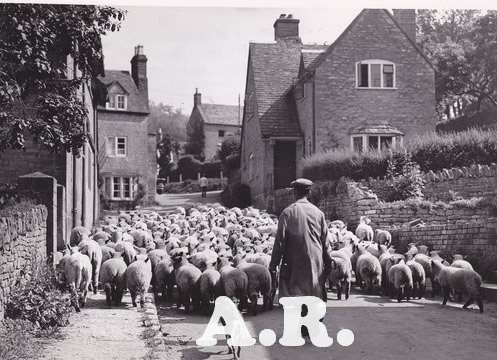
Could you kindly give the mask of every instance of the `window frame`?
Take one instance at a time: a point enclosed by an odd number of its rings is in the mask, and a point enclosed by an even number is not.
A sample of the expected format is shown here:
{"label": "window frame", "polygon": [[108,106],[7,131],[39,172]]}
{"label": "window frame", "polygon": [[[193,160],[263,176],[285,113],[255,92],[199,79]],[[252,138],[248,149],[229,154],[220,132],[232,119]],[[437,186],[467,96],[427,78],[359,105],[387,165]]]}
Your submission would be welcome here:
{"label": "window frame", "polygon": [[350,135],[350,149],[355,152],[356,150],[354,147],[354,139],[358,138],[362,138],[362,149],[360,152],[370,151],[369,142],[369,137],[377,137],[377,147],[375,151],[381,152],[381,138],[392,137],[391,148],[395,148],[398,147],[403,148],[404,144],[404,136],[399,134],[387,133],[382,133],[374,134],[362,133],[364,134],[358,133],[360,134],[354,134]]}
{"label": "window frame", "polygon": [[[106,140],[108,144],[112,141],[109,140],[113,138],[114,144],[112,151],[112,152],[109,153],[110,147],[111,146],[107,145],[107,155],[110,157],[127,157],[128,153],[127,148],[128,150],[128,144],[127,137],[123,136],[110,136],[106,138]],[[123,139],[124,141],[124,154],[121,154],[118,152],[119,148],[119,139]]]}
{"label": "window frame", "polygon": [[[106,109],[122,111],[126,111],[127,109],[127,95],[125,94],[109,94],[109,101],[106,102]],[[119,98],[123,98],[123,106],[122,108],[118,106],[119,102]]]}
{"label": "window frame", "polygon": [[[355,63],[355,69],[356,89],[368,89],[393,90],[397,89],[397,85],[396,78],[397,75],[396,64],[392,62],[387,60],[377,59],[369,59],[367,60],[362,60]],[[371,65],[380,65],[380,78],[381,86],[379,87],[370,86],[372,82],[371,73]],[[393,78],[392,87],[388,87],[384,86],[384,65],[393,65]],[[368,65],[368,86],[360,86],[360,65]]]}
{"label": "window frame", "polygon": [[[218,137],[221,138],[225,138],[226,136],[226,130],[218,130]],[[222,132],[222,136],[221,134]]]}
{"label": "window frame", "polygon": [[[112,200],[126,200],[130,201],[134,199],[135,191],[135,178],[132,176],[111,176],[110,179],[111,183],[111,187],[110,189],[111,193],[110,195]],[[128,179],[129,183],[129,196],[125,198],[125,192],[124,187],[125,179]],[[115,192],[119,192],[119,196],[115,196]],[[115,185],[119,185],[116,191]]]}

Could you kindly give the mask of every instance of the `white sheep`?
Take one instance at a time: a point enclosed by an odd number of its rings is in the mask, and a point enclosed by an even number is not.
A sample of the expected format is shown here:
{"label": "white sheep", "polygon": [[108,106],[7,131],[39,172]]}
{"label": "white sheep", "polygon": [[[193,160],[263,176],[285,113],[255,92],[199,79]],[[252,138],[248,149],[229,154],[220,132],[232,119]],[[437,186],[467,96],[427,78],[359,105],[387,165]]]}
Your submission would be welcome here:
{"label": "white sheep", "polygon": [[97,242],[93,240],[88,239],[80,242],[78,246],[80,248],[80,252],[88,256],[90,260],[92,267],[92,283],[93,293],[96,294],[98,285],[99,275],[102,259],[102,250],[100,246]]}
{"label": "white sheep", "polygon": [[119,257],[115,257],[108,260],[102,264],[100,274],[100,281],[105,292],[107,305],[110,307],[113,301],[116,306],[121,304],[123,292],[126,288],[126,275],[127,267],[123,259],[120,255]]}
{"label": "white sheep", "polygon": [[70,245],[71,247],[76,246],[82,241],[87,239],[90,237],[91,233],[87,228],[80,226],[78,226],[72,229],[70,236]]}
{"label": "white sheep", "polygon": [[360,218],[360,222],[355,231],[355,234],[360,241],[373,241],[373,239],[374,233],[372,228],[369,224],[371,222],[369,218],[365,216],[361,216]]}
{"label": "white sheep", "polygon": [[148,260],[148,256],[145,260],[138,259],[129,265],[126,272],[126,285],[131,294],[132,304],[135,307],[137,307],[136,298],[140,295],[140,304],[143,309],[145,301],[145,294],[147,293],[150,286],[152,275],[149,264],[147,264]]}
{"label": "white sheep", "polygon": [[439,260],[432,260],[432,265],[433,271],[439,283],[443,290],[444,296],[443,305],[446,305],[448,299],[451,291],[459,292],[467,294],[469,298],[467,302],[462,307],[466,308],[476,300],[481,314],[484,310],[480,292],[480,288],[482,281],[481,276],[473,270],[461,269],[443,265]]}
{"label": "white sheep", "polygon": [[392,238],[391,233],[388,231],[380,229],[376,229],[375,232],[375,242],[381,245],[385,245],[389,246],[391,244]]}
{"label": "white sheep", "polygon": [[178,302],[177,304],[178,308],[183,304],[185,308],[185,313],[190,314],[190,304],[193,304],[193,310],[198,311],[200,307],[200,281],[201,271],[196,267],[188,262],[187,258],[181,253],[173,257],[173,264],[175,272],[175,279],[178,290]]}
{"label": "white sheep", "polygon": [[420,264],[421,264],[425,272],[425,277],[430,279],[430,281],[432,289],[432,297],[434,297],[438,292],[440,287],[437,281],[433,272],[432,265],[432,259],[428,256],[427,255],[418,253],[414,256],[414,260]]}
{"label": "white sheep", "polygon": [[426,275],[423,266],[419,263],[413,260],[409,260],[405,263],[411,269],[413,281],[413,299],[417,295],[420,300],[424,295],[426,284]]}
{"label": "white sheep", "polygon": [[157,263],[154,269],[155,286],[154,290],[156,294],[160,291],[165,299],[167,295],[167,300],[171,300],[173,295],[173,290],[175,282],[173,263],[171,259],[167,257]]}
{"label": "white sheep", "polygon": [[121,253],[126,264],[128,266],[133,262],[135,261],[137,253],[135,249],[132,244],[132,243],[125,241],[121,241],[116,243],[115,242],[114,250]]}
{"label": "white sheep", "polygon": [[388,272],[388,278],[390,285],[391,296],[393,297],[396,291],[397,297],[397,301],[400,302],[405,297],[409,302],[413,286],[412,270],[405,263],[402,259],[398,263],[391,266]]}
{"label": "white sheep", "polygon": [[460,259],[458,260],[454,260],[450,266],[457,268],[465,269],[474,270],[472,266],[469,262],[465,260]]}
{"label": "white sheep", "polygon": [[356,277],[358,272],[360,276],[360,280],[364,280],[366,285],[367,293],[372,294],[373,284],[376,283],[381,287],[382,277],[382,271],[379,259],[367,252],[365,252],[357,258],[356,270],[357,268]]}
{"label": "white sheep", "polygon": [[216,270],[212,268],[208,268],[201,274],[200,279],[200,291],[201,303],[202,307],[205,312],[210,312],[210,302],[214,300],[219,292],[220,273]]}
{"label": "white sheep", "polygon": [[[328,276],[330,283],[337,287],[337,296],[338,300],[342,300],[341,299],[342,288],[345,293],[345,297],[346,301],[349,297],[351,280],[351,265],[350,260],[347,256],[343,257],[337,257],[331,256],[331,270]],[[337,251],[334,253],[338,253],[341,251]]]}
{"label": "white sheep", "polygon": [[263,301],[262,312],[272,308],[273,299],[271,299],[272,290],[271,287],[272,282],[270,273],[268,267],[255,263],[249,263],[240,255],[236,255],[233,261],[236,268],[241,270],[246,274],[248,279],[247,290],[247,294],[252,305],[251,312],[253,316],[257,315],[257,301],[259,293],[261,293],[263,297]]}
{"label": "white sheep", "polygon": [[70,249],[72,254],[63,262],[65,277],[71,293],[71,302],[77,312],[80,312],[80,307],[84,307],[86,304],[87,291],[91,280],[92,267],[89,257],[79,252],[78,247],[74,247]]}
{"label": "white sheep", "polygon": [[115,249],[111,247],[104,245],[106,246],[101,246],[102,256],[102,262],[101,260],[102,265],[106,261],[114,257],[115,253]]}

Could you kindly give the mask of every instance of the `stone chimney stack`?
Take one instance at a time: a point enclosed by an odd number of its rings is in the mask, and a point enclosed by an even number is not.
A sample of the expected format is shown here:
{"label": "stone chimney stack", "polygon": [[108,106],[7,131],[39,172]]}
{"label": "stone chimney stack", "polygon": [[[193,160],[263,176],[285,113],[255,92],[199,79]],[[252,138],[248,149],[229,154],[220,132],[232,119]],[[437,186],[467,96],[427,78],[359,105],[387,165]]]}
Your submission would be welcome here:
{"label": "stone chimney stack", "polygon": [[279,18],[275,21],[274,26],[275,41],[286,39],[295,39],[300,41],[299,32],[299,25],[300,19],[294,19],[292,14],[287,15],[282,13]]}
{"label": "stone chimney stack", "polygon": [[198,88],[196,88],[196,91],[194,95],[194,106],[201,105],[201,93],[198,93]]}
{"label": "stone chimney stack", "polygon": [[396,21],[408,36],[416,43],[416,9],[393,9],[393,16]]}
{"label": "stone chimney stack", "polygon": [[142,45],[135,46],[135,54],[131,61],[131,74],[134,81],[137,87],[141,92],[146,94],[148,100],[148,91],[147,68],[147,58],[144,54]]}

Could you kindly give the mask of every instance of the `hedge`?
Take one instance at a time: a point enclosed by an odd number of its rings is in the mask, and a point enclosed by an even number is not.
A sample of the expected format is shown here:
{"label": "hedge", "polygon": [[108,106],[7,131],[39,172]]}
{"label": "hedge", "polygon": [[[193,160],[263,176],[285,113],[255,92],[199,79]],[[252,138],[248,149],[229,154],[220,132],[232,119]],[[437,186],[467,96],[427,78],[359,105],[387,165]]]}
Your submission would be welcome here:
{"label": "hedge", "polygon": [[420,165],[420,169],[425,172],[430,170],[435,171],[457,167],[469,166],[475,164],[488,165],[497,161],[497,130],[482,130],[472,129],[464,132],[445,134],[439,134],[433,133],[418,137],[404,149],[388,150],[380,152],[373,151],[362,153],[357,153],[347,149],[330,150],[304,159],[303,164],[303,176],[314,181],[336,180],[342,177],[346,177],[356,180],[366,179],[370,177],[385,177],[387,169],[388,158],[392,156],[398,161],[402,161],[406,156],[406,150],[410,152],[414,161]]}
{"label": "hedge", "polygon": [[[163,189],[161,193],[181,194],[182,193],[194,193],[201,192],[201,190],[199,182],[195,180],[186,180],[180,183],[176,182],[165,184]],[[227,181],[225,179],[213,178],[208,179],[207,191],[212,191],[221,190],[227,185]]]}

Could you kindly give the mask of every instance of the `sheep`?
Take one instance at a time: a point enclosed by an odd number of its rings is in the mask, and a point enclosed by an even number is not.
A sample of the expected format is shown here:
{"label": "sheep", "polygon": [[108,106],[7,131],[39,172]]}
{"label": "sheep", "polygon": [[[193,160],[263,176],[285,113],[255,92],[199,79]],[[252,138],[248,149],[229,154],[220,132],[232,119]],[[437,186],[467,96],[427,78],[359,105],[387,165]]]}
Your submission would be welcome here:
{"label": "sheep", "polygon": [[97,290],[99,275],[102,259],[102,250],[100,246],[96,241],[87,239],[80,242],[78,246],[80,248],[80,252],[88,256],[90,260],[92,267],[92,281],[93,293],[97,295]]}
{"label": "sheep", "polygon": [[342,257],[335,257],[331,256],[331,270],[328,276],[330,283],[336,286],[337,290],[337,296],[338,300],[342,300],[341,299],[342,288],[344,288],[345,294],[345,299],[348,300],[350,291],[351,277],[351,268],[350,259],[345,259]]}
{"label": "sheep", "polygon": [[388,274],[390,269],[393,265],[398,263],[401,260],[405,260],[404,256],[400,254],[395,254],[385,253],[385,254],[381,256],[379,260],[382,271],[382,278],[383,290],[387,293],[389,292],[390,284],[388,277]]}
{"label": "sheep", "polygon": [[114,257],[114,256],[116,252],[114,249],[108,246],[101,246],[102,255],[102,259],[101,264]]}
{"label": "sheep", "polygon": [[128,266],[133,262],[135,261],[136,257],[137,254],[135,249],[131,243],[123,241],[122,241],[115,243],[114,251],[115,249],[115,251],[123,253],[123,258],[127,266]]}
{"label": "sheep", "polygon": [[391,286],[392,287],[391,292],[391,296],[394,297],[394,290],[397,294],[397,301],[400,302],[405,296],[409,302],[410,297],[413,287],[413,283],[412,272],[409,266],[408,267],[405,263],[401,258],[400,262],[391,266],[388,273],[388,279]]}
{"label": "sheep", "polygon": [[82,241],[88,239],[91,234],[91,233],[87,228],[80,226],[78,226],[72,229],[70,236],[70,246],[73,247],[77,245]]}
{"label": "sheep", "polygon": [[71,303],[77,312],[81,312],[80,307],[85,307],[87,294],[89,284],[91,280],[92,266],[89,257],[79,252],[78,247],[70,248],[71,254],[63,263],[64,265],[64,271],[67,283],[71,292]]}
{"label": "sheep", "polygon": [[439,260],[432,260],[431,263],[434,273],[439,283],[443,290],[444,296],[443,305],[446,305],[451,290],[458,292],[466,293],[469,297],[468,301],[462,307],[466,308],[476,300],[481,314],[484,310],[480,292],[480,288],[482,281],[481,276],[473,270],[463,269],[443,265]]}
{"label": "sheep", "polygon": [[267,268],[269,268],[269,264],[271,260],[271,256],[267,254],[261,253],[256,253],[254,254],[247,254],[245,258],[245,260],[249,263],[253,263],[262,265],[266,267]]}
{"label": "sheep", "polygon": [[169,255],[165,249],[155,249],[148,252],[148,256],[150,260],[151,267],[152,273],[152,278],[151,283],[154,290],[155,290],[156,281],[155,272],[155,268],[158,263],[162,260],[169,258]]}
{"label": "sheep", "polygon": [[153,274],[155,279],[155,286],[154,290],[157,294],[157,292],[161,291],[164,299],[167,297],[168,300],[171,300],[173,295],[173,290],[175,282],[173,263],[171,259],[168,257],[158,262],[154,268]]}
{"label": "sheep", "polygon": [[414,256],[414,261],[415,261],[420,264],[421,264],[425,272],[425,278],[429,278],[432,288],[432,297],[433,297],[438,293],[439,289],[439,285],[436,279],[432,269],[432,263],[431,265],[432,260],[430,257],[424,254],[419,254],[419,253]]}
{"label": "sheep", "polygon": [[372,293],[373,285],[376,282],[381,288],[382,275],[382,271],[380,263],[378,259],[374,256],[368,253],[364,252],[363,254],[359,255],[356,266],[357,272],[360,276],[360,280],[361,279],[365,280],[367,292],[370,294]]}
{"label": "sheep", "polygon": [[217,265],[217,269],[221,274],[219,285],[219,295],[223,295],[228,297],[234,301],[235,298],[239,300],[238,308],[240,311],[247,307],[248,301],[247,297],[248,287],[248,277],[241,269],[234,268],[226,258],[218,258]]}
{"label": "sheep", "polygon": [[468,261],[460,259],[460,260],[454,260],[450,266],[457,268],[465,269],[474,270],[472,266]]}
{"label": "sheep", "polygon": [[188,262],[186,256],[181,253],[174,257],[173,258],[173,265],[175,272],[175,279],[178,289],[178,293],[179,293],[177,306],[178,308],[183,304],[185,308],[185,313],[190,314],[190,305],[192,302],[194,311],[198,311],[200,307],[200,281],[201,271],[196,267]]}
{"label": "sheep", "polygon": [[385,245],[389,246],[391,244],[392,238],[391,234],[389,231],[378,229],[376,229],[375,232],[375,242],[379,244],[380,245]]}
{"label": "sheep", "polygon": [[412,293],[414,299],[417,293],[419,299],[424,296],[426,280],[425,270],[421,264],[413,260],[410,260],[405,263],[411,269],[413,281],[413,293]]}
{"label": "sheep", "polygon": [[136,298],[140,295],[140,305],[143,309],[145,301],[145,295],[149,289],[152,276],[151,272],[150,267],[147,263],[149,259],[148,260],[148,256],[145,260],[137,260],[130,264],[127,269],[126,274],[126,285],[131,295],[132,303],[133,307],[137,307]]}
{"label": "sheep", "polygon": [[216,296],[219,292],[219,288],[220,274],[216,269],[209,268],[202,273],[200,277],[200,290],[201,304],[204,311],[208,312],[209,308],[210,302],[214,300]]}
{"label": "sheep", "polygon": [[369,241],[373,241],[373,235],[374,235],[372,227],[369,225],[371,221],[370,220],[370,219],[365,216],[361,216],[360,218],[360,222],[355,231],[355,234],[360,241],[366,240]]}
{"label": "sheep", "polygon": [[110,307],[113,301],[116,306],[121,304],[123,293],[126,287],[126,275],[127,267],[123,258],[119,256],[110,259],[103,263],[100,272],[100,281],[105,292],[107,305]]}
{"label": "sheep", "polygon": [[262,311],[265,312],[268,308],[271,309],[273,300],[271,297],[271,287],[272,279],[268,267],[255,263],[248,263],[241,255],[237,255],[234,259],[234,264],[236,268],[241,270],[246,274],[248,279],[247,290],[247,294],[252,305],[251,312],[253,316],[257,315],[257,301],[259,293],[261,293],[263,297],[263,304]]}

